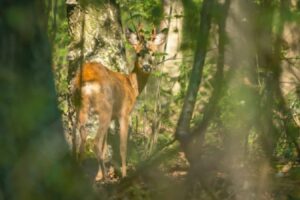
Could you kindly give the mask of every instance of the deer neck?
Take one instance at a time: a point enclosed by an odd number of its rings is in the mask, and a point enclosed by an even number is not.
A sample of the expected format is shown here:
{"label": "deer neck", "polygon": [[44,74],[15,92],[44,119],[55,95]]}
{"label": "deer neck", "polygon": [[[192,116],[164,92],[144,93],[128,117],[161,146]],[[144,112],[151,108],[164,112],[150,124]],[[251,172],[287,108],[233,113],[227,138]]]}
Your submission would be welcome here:
{"label": "deer neck", "polygon": [[135,63],[135,66],[133,70],[129,75],[129,79],[132,87],[136,96],[139,96],[140,94],[143,90],[148,80],[149,74],[144,73],[142,70],[140,70],[137,63]]}

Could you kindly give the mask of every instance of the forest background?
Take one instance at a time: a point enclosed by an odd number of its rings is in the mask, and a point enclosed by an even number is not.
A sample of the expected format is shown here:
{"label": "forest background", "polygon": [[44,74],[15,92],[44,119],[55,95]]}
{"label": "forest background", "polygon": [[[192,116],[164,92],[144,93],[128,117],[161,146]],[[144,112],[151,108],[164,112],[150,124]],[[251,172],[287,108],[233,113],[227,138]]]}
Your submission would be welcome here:
{"label": "forest background", "polygon": [[[229,0],[159,0],[131,1],[127,0],[43,1],[34,0],[20,1],[15,0],[0,2],[0,88],[0,122],[0,199],[233,199],[300,199],[299,187],[300,183],[300,142],[299,138],[300,116],[299,56],[300,50],[300,2],[295,0],[253,0],[249,1]],[[129,174],[125,179],[118,178],[119,159],[116,153],[118,144],[117,138],[118,126],[113,124],[109,140],[111,157],[110,162],[117,166],[115,180],[107,184],[93,184],[90,178],[94,172],[92,163],[84,169],[72,159],[72,132],[74,128],[74,107],[71,100],[71,83],[75,72],[84,61],[100,61],[111,69],[125,73],[131,72],[134,53],[125,40],[124,31],[126,27],[135,28],[141,23],[147,35],[154,26],[159,29],[168,28],[168,37],[165,45],[156,56],[159,64],[150,79],[131,116],[128,158]],[[91,115],[89,127],[91,139],[96,126]],[[86,154],[93,160],[94,154],[88,147]]]}

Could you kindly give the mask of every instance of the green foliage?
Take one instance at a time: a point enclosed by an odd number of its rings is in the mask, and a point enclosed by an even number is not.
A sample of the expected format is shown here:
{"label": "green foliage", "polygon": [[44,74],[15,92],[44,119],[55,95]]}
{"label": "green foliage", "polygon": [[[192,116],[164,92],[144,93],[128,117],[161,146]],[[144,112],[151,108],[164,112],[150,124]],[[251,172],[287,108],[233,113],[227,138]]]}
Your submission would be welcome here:
{"label": "green foliage", "polygon": [[195,42],[199,32],[200,16],[200,10],[202,2],[202,0],[195,0],[193,1],[185,0],[181,2],[183,2],[184,12],[184,16],[183,33],[183,37],[182,50],[186,51],[194,50],[195,48]]}
{"label": "green foliage", "polygon": [[68,90],[68,62],[67,64],[68,45],[70,44],[70,40],[68,32],[68,24],[66,16],[66,11],[65,2],[61,1],[49,1],[51,5],[48,5],[50,10],[49,14],[48,29],[48,34],[51,41],[52,47],[52,62],[53,70],[55,78],[55,84],[58,97],[59,108],[63,113],[67,113],[67,102],[65,101]]}
{"label": "green foliage", "polygon": [[160,0],[147,0],[143,1],[135,0],[117,0],[117,3],[119,3],[121,9],[123,14],[123,18],[126,24],[141,22],[146,21],[151,23],[155,25],[159,25],[160,20],[163,18],[163,12],[162,5]]}

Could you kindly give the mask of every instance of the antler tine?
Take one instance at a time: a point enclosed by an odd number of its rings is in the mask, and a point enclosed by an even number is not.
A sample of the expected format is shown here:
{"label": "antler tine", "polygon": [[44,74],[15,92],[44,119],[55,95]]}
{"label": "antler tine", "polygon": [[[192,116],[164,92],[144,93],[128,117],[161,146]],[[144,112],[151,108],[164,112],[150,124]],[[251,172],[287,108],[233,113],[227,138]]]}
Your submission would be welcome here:
{"label": "antler tine", "polygon": [[138,27],[138,31],[140,31],[143,27],[142,23],[140,22],[139,21]]}
{"label": "antler tine", "polygon": [[151,40],[155,40],[154,39],[156,36],[157,31],[155,26],[153,25],[151,36]]}
{"label": "antler tine", "polygon": [[143,39],[143,34],[142,36],[143,32],[143,24],[140,22],[139,22],[137,30],[137,32],[136,32],[140,41],[141,40]]}

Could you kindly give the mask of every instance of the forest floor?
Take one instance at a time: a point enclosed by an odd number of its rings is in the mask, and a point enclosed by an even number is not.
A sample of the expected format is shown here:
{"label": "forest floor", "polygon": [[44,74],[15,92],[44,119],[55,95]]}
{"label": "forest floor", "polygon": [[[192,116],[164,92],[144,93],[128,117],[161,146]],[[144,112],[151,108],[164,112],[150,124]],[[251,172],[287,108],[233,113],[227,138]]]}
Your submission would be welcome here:
{"label": "forest floor", "polygon": [[[96,193],[104,199],[109,199],[113,200],[122,199],[127,199],[131,200],[140,199],[148,200],[149,199],[166,200],[170,199],[174,200],[189,199],[214,199],[227,200],[240,199],[241,197],[235,193],[238,190],[232,186],[235,184],[230,181],[229,175],[223,172],[219,172],[213,173],[213,178],[207,178],[208,176],[212,177],[212,173],[208,172],[204,172],[202,176],[203,180],[200,180],[188,174],[189,165],[184,157],[183,153],[179,152],[172,160],[167,160],[165,164],[147,166],[143,169],[135,167],[129,164],[128,168],[128,177],[121,179],[119,173],[115,173],[114,170],[110,170],[109,177],[106,181],[93,182],[92,178],[95,174],[96,169],[94,162],[94,167],[85,170],[93,183]],[[256,199],[269,200],[300,200],[300,164],[288,162],[287,164],[278,165],[279,170],[270,174],[268,186],[269,192],[263,194],[258,198],[259,189],[257,189],[260,183],[251,188],[244,185],[240,188],[243,195],[248,196],[241,199]],[[249,179],[253,180],[261,177],[257,177],[257,174],[253,174]]]}

